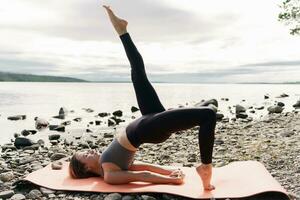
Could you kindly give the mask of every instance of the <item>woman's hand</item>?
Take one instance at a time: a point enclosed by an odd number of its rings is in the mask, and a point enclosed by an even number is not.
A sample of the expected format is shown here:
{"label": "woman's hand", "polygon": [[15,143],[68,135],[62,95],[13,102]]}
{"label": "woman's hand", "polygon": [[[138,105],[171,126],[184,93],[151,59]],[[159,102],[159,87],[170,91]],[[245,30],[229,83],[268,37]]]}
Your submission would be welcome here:
{"label": "woman's hand", "polygon": [[171,170],[171,174],[168,176],[172,177],[176,177],[181,176],[185,177],[185,175],[181,169],[174,169],[176,170]]}

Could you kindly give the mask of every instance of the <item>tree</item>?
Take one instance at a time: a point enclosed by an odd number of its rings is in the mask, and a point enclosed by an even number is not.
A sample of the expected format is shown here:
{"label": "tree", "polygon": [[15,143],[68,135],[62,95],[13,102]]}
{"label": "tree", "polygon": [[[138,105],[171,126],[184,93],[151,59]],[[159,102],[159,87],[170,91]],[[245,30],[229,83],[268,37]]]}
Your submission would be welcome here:
{"label": "tree", "polygon": [[282,12],[278,15],[278,20],[283,22],[288,26],[290,27],[290,34],[293,35],[300,35],[300,0],[284,0],[284,1],[280,7],[282,8]]}

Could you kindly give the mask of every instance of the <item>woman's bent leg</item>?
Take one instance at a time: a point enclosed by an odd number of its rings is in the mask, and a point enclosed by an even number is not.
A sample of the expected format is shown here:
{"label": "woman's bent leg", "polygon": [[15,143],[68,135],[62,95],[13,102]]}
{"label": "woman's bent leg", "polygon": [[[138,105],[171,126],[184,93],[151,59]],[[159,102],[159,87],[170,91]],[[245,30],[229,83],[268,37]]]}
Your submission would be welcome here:
{"label": "woman's bent leg", "polygon": [[216,113],[210,108],[204,107],[202,108],[184,108],[169,110],[153,115],[148,118],[146,118],[136,131],[136,133],[142,144],[143,143],[159,143],[164,141],[169,138],[171,134],[178,131],[185,130],[191,128],[195,126],[200,126],[198,134],[200,154],[201,163],[208,164],[212,163],[212,158],[214,139],[214,135],[216,123]]}

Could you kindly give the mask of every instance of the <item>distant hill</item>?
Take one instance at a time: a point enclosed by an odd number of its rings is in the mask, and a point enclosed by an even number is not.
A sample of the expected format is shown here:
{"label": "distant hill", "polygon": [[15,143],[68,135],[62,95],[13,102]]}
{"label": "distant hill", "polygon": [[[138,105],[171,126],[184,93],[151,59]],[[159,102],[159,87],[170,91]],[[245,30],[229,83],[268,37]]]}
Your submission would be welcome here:
{"label": "distant hill", "polygon": [[51,76],[37,75],[27,74],[23,74],[4,72],[0,72],[0,82],[5,82],[3,81],[12,82],[88,82],[88,81],[80,79],[67,77]]}

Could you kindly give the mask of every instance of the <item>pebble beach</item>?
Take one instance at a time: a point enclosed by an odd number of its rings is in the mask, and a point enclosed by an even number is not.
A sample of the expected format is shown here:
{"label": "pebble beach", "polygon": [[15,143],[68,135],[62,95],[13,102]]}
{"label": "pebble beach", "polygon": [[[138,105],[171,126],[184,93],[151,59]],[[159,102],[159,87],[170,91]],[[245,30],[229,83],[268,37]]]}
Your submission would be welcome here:
{"label": "pebble beach", "polygon": [[[86,123],[81,117],[73,118],[69,114],[77,110],[72,110],[62,107],[54,118],[60,121],[60,124],[51,124],[50,115],[48,119],[29,119],[23,115],[11,116],[7,120],[30,120],[37,125],[35,130],[24,130],[14,134],[14,138],[0,146],[0,199],[11,199],[15,200],[28,199],[87,199],[124,200],[137,199],[141,200],[170,199],[187,199],[176,195],[147,193],[143,194],[95,193],[56,191],[41,187],[23,180],[26,175],[60,159],[70,157],[75,151],[93,148],[102,151],[112,141],[117,132],[118,127],[128,123],[135,118],[133,114],[140,111],[133,106],[130,113],[124,113],[120,109],[109,113],[101,113],[90,108],[85,108],[85,111],[94,114],[94,119],[83,125],[84,129],[80,130],[85,134],[72,134],[71,127],[75,124]],[[263,163],[272,176],[286,189],[289,194],[290,199],[300,199],[300,115],[299,111],[300,105],[300,100],[294,103],[294,110],[288,112],[284,110],[285,106],[278,98],[275,105],[267,107],[245,107],[238,105],[232,105],[231,108],[236,117],[229,117],[217,112],[218,120],[216,128],[213,158],[213,167],[222,167],[234,161],[254,160]],[[174,133],[166,142],[154,145],[150,144],[143,144],[136,155],[135,160],[154,164],[164,165],[193,167],[199,165],[198,126],[191,129]],[[288,199],[281,195],[270,193],[242,199]],[[261,118],[255,119],[247,115],[261,109],[267,110],[268,114]],[[38,138],[41,128],[47,129],[47,139],[43,138],[34,140],[28,138],[31,134]],[[217,110],[217,106],[213,103],[208,105]],[[230,101],[227,99],[218,99],[218,101]],[[102,126],[108,127],[106,129],[100,128]],[[284,94],[279,98],[285,98]],[[131,115],[131,118],[123,118]]]}

